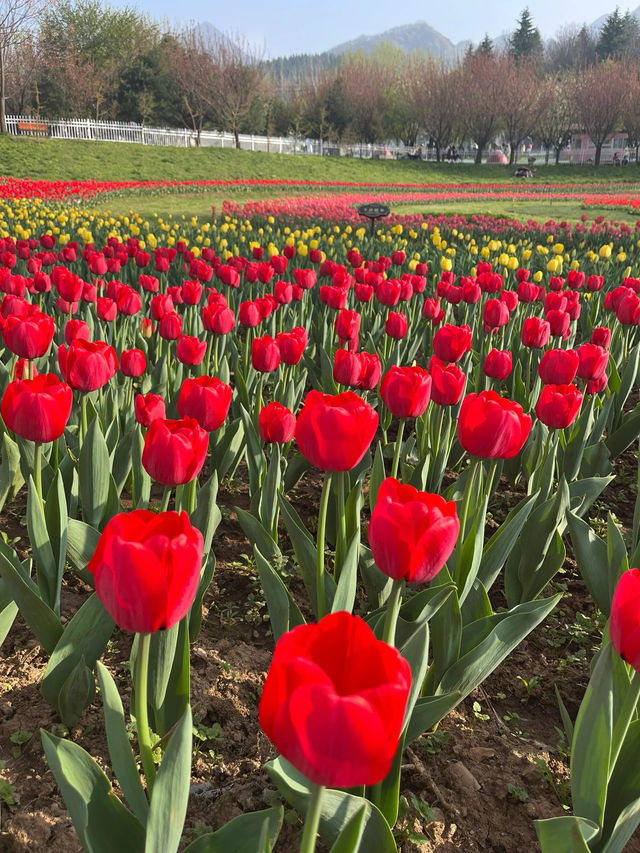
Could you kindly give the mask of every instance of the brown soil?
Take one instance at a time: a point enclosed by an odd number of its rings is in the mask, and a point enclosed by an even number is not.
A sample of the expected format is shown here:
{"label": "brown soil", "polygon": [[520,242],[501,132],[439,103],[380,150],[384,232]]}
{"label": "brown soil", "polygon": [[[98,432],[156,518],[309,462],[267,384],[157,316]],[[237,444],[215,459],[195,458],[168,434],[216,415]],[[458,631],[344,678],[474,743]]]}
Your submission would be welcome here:
{"label": "brown soil", "polygon": [[[477,690],[441,723],[437,731],[416,740],[406,752],[401,786],[405,813],[396,832],[401,853],[417,851],[518,853],[538,849],[533,819],[565,814],[569,804],[567,750],[553,688],[555,683],[574,718],[588,680],[590,659],[600,640],[598,617],[570,558],[553,586],[566,592],[558,610]],[[214,540],[217,564],[214,581],[205,599],[204,625],[192,652],[192,706],[197,728],[221,726],[221,737],[198,741],[194,760],[185,841],[244,812],[260,809],[279,800],[262,767],[276,752],[258,726],[257,704],[274,645],[259,582],[247,554],[250,550],[233,512],[234,505],[248,507],[247,487],[235,481],[218,495],[224,518]],[[16,788],[10,806],[0,802],[0,853],[75,853],[81,849],[57,787],[44,761],[38,729],[67,734],[86,749],[108,771],[108,759],[99,697],[74,730],[67,733],[38,690],[47,659],[19,617],[4,644],[0,658],[0,761],[5,761],[0,780]],[[125,709],[128,703],[126,669],[131,637],[116,631],[104,660],[122,687]],[[615,497],[615,513],[625,528],[630,526],[634,510],[632,475],[600,502],[601,507]],[[319,489],[307,474],[296,489],[296,507],[303,517],[313,517]],[[20,500],[0,517],[0,528],[11,538],[19,537],[18,549],[26,547]],[[286,818],[276,849],[285,853],[297,850],[301,822],[286,804]],[[89,590],[71,574],[64,585],[63,614],[74,613]],[[640,853],[640,837],[628,844],[628,853]]]}

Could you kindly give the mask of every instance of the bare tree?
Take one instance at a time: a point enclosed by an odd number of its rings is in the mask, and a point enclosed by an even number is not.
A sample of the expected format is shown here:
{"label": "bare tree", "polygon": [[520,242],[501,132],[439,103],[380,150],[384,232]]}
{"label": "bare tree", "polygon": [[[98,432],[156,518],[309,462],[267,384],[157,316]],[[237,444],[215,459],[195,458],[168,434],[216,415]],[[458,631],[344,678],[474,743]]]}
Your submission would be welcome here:
{"label": "bare tree", "polygon": [[629,147],[635,149],[635,160],[637,164],[640,147],[640,69],[636,63],[630,69],[627,92],[622,111],[622,125],[628,136],[628,141]]}
{"label": "bare tree", "polygon": [[415,67],[413,76],[412,97],[412,106],[419,124],[435,147],[437,161],[440,162],[443,149],[459,139],[461,126],[460,115],[460,95],[463,85],[461,67],[451,68],[432,58],[428,58]]}
{"label": "bare tree", "polygon": [[509,56],[501,59],[499,63],[504,77],[504,87],[500,107],[504,122],[505,133],[510,145],[510,165],[516,162],[518,149],[524,139],[531,134],[542,113],[541,84],[541,77],[533,64],[526,64],[521,61],[517,64],[514,58]]}
{"label": "bare tree", "polygon": [[482,163],[482,151],[504,127],[504,120],[500,111],[505,92],[505,79],[502,62],[492,55],[475,54],[465,57],[460,87],[461,101],[461,111],[467,134],[477,145],[475,163]]}
{"label": "bare tree", "polygon": [[616,127],[621,117],[628,86],[629,72],[627,67],[619,62],[607,61],[580,71],[576,78],[573,89],[572,98],[576,113],[576,118],[588,134],[595,147],[594,164],[599,166],[603,143]]}
{"label": "bare tree", "polygon": [[374,143],[383,140],[387,96],[393,78],[388,67],[376,59],[360,54],[347,56],[339,70],[344,82],[346,97],[350,112],[352,129],[359,139],[367,143]]}
{"label": "bare tree", "polygon": [[221,82],[219,66],[214,60],[215,43],[201,28],[193,27],[175,35],[167,51],[171,72],[177,82],[185,111],[189,117],[196,139],[196,145],[199,146],[202,128],[206,117],[213,111]]}
{"label": "bare tree", "polygon": [[35,19],[43,5],[44,0],[0,0],[0,133],[7,133],[6,114],[7,80],[7,63],[11,54],[11,51],[30,37],[29,27]]}
{"label": "bare tree", "polygon": [[218,75],[219,87],[213,92],[216,111],[223,122],[233,132],[236,148],[240,147],[239,136],[240,124],[249,111],[255,99],[262,96],[265,78],[265,73],[262,66],[263,54],[242,37],[217,34],[214,41],[213,58]]}
{"label": "bare tree", "polygon": [[541,111],[534,129],[536,135],[542,143],[546,152],[545,163],[548,163],[551,150],[555,151],[555,164],[558,164],[561,151],[567,146],[574,123],[575,112],[570,93],[574,80],[566,73],[547,76],[540,84],[540,97]]}

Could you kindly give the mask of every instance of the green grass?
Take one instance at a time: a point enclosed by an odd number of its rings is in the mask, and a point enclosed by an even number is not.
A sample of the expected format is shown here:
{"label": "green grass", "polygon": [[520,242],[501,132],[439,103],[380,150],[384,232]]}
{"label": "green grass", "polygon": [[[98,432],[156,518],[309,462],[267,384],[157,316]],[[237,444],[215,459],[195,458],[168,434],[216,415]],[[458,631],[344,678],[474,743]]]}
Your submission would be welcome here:
{"label": "green grass", "polygon": [[[493,182],[512,179],[516,183],[522,183],[513,177],[513,167],[492,165],[418,163],[411,161],[371,161],[343,158],[292,155],[207,148],[195,149],[144,146],[135,144],[59,140],[5,136],[0,138],[0,173],[16,177],[27,177],[44,179],[115,180],[282,179],[424,183]],[[543,166],[538,167],[535,182],[571,183],[594,182],[608,183],[612,180],[634,183],[640,180],[640,168],[614,169],[610,166]]]}

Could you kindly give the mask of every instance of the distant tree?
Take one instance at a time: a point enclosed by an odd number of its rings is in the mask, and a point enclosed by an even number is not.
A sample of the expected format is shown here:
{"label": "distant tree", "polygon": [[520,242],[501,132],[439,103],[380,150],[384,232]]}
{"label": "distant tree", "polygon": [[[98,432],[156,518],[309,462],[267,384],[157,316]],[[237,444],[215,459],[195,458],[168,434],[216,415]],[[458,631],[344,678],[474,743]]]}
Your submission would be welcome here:
{"label": "distant tree", "polygon": [[492,40],[486,32],[484,37],[475,50],[476,51],[471,50],[471,53],[473,53],[485,56],[492,56],[494,53],[494,45]]}
{"label": "distant tree", "polygon": [[30,114],[33,109],[37,110],[37,80],[42,60],[41,52],[34,33],[29,33],[25,38],[11,45],[6,54],[5,91],[5,102],[10,112],[16,115]]}
{"label": "distant tree", "polygon": [[517,22],[517,25],[509,40],[509,54],[517,61],[524,59],[531,59],[535,57],[541,57],[543,50],[543,45],[539,29],[535,27],[528,7],[525,7],[522,12]]}
{"label": "distant tree", "polygon": [[600,163],[602,146],[609,135],[613,132],[620,121],[628,87],[629,72],[627,65],[609,60],[583,70],[577,75],[573,88],[572,98],[578,123],[585,129],[595,147],[594,161],[596,166]]}
{"label": "distant tree", "polygon": [[628,10],[623,16],[620,12],[618,6],[615,11],[608,15],[599,35],[597,45],[597,52],[600,59],[617,58],[630,55],[637,46],[640,29],[637,19]]}
{"label": "distant tree", "polygon": [[569,79],[568,72],[549,75],[542,81],[540,88],[540,100],[541,110],[533,132],[541,142],[546,152],[545,163],[549,162],[550,152],[554,150],[556,166],[558,164],[561,151],[567,146],[571,136],[575,112],[570,94],[574,84],[573,78]]}
{"label": "distant tree", "polygon": [[627,91],[622,111],[622,126],[627,134],[629,147],[635,149],[635,159],[637,164],[639,162],[640,142],[640,67],[635,63],[630,69]]}
{"label": "distant tree", "polygon": [[176,83],[176,87],[181,99],[182,106],[195,134],[197,147],[199,146],[201,134],[205,120],[213,117],[217,91],[221,84],[219,69],[214,60],[213,51],[214,45],[211,39],[200,28],[192,27],[175,35],[167,44],[167,56],[168,68]]}
{"label": "distant tree", "polygon": [[324,98],[324,102],[327,122],[337,141],[341,142],[350,124],[350,114],[347,89],[342,75],[338,72],[330,83],[326,91]]}
{"label": "distant tree", "polygon": [[44,0],[0,0],[0,133],[7,133],[6,114],[7,82],[7,71],[12,59],[16,59],[18,54],[17,49],[30,39],[30,27],[44,5]]}
{"label": "distant tree", "polygon": [[460,95],[461,103],[460,112],[465,128],[466,134],[477,144],[475,163],[482,163],[482,150],[504,129],[504,120],[500,112],[504,96],[505,78],[501,64],[495,57],[478,54],[466,58],[463,65],[460,86]]}
{"label": "distant tree", "polygon": [[218,75],[218,89],[211,93],[214,101],[214,109],[226,127],[233,133],[236,148],[240,148],[239,133],[241,124],[253,107],[256,99],[260,102],[266,75],[262,66],[263,57],[260,52],[242,37],[220,34],[215,36],[213,50],[214,62]]}
{"label": "distant tree", "polygon": [[183,105],[178,82],[172,73],[171,52],[177,48],[171,35],[165,35],[148,51],[134,58],[130,65],[124,68],[120,76],[117,93],[117,118],[122,121],[130,121],[143,123],[152,122],[162,125],[174,126],[182,122],[183,114]]}
{"label": "distant tree", "polygon": [[594,64],[597,59],[596,46],[597,42],[590,30],[585,26],[578,28],[574,26],[567,26],[560,29],[556,36],[547,42],[545,50],[545,65],[548,71],[554,72],[577,68],[582,68]]}
{"label": "distant tree", "polygon": [[503,58],[500,64],[504,78],[504,83],[499,110],[502,115],[505,133],[510,146],[510,165],[517,161],[517,152],[524,139],[530,136],[540,117],[543,107],[541,92],[542,76],[531,65],[517,64],[515,57],[508,56]]}
{"label": "distant tree", "polygon": [[412,107],[421,129],[427,136],[435,148],[437,161],[440,162],[443,149],[458,140],[460,133],[460,110],[459,106],[463,83],[460,67],[451,68],[429,57],[415,69]]}
{"label": "distant tree", "polygon": [[383,140],[385,135],[385,109],[388,90],[391,80],[390,70],[381,63],[362,53],[346,57],[339,70],[344,81],[346,95],[351,117],[351,126],[355,135],[360,141],[371,144]]}

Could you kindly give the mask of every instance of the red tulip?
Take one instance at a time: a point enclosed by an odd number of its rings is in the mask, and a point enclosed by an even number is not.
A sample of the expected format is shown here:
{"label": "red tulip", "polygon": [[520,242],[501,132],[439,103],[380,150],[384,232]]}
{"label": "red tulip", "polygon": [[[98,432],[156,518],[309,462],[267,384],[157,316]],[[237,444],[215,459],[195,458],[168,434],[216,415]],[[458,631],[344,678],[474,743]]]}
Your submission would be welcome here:
{"label": "red tulip", "polygon": [[408,329],[408,321],[406,315],[401,312],[390,312],[385,324],[385,333],[390,337],[397,340],[402,339],[406,336]]}
{"label": "red tulip", "polygon": [[600,346],[605,349],[609,348],[611,341],[611,329],[605,326],[594,327],[591,335],[590,342]]}
{"label": "red tulip", "polygon": [[62,374],[66,381],[73,389],[85,392],[96,390],[104,386],[115,374],[118,368],[118,360],[114,349],[103,341],[88,342],[81,339],[76,339],[69,345],[68,352],[64,344],[58,347],[58,363]]}
{"label": "red tulip", "polygon": [[158,335],[165,340],[175,340],[181,335],[182,320],[179,314],[173,311],[163,314],[158,323]]}
{"label": "red tulip", "polygon": [[295,433],[296,423],[295,415],[285,406],[274,400],[260,410],[258,421],[258,429],[261,439],[267,443],[285,444],[293,439]]}
{"label": "red tulip", "polygon": [[117,303],[112,299],[108,297],[98,297],[96,304],[96,312],[99,319],[105,322],[109,322],[114,321],[118,313],[117,308]]}
{"label": "red tulip", "polygon": [[301,452],[315,467],[327,471],[343,471],[350,470],[359,464],[370,445],[378,425],[378,414],[362,398],[350,391],[335,395],[324,394],[318,391],[310,391],[306,396],[303,407],[298,416],[295,435],[296,441]]}
{"label": "red tulip", "polygon": [[144,352],[138,349],[122,350],[120,361],[120,368],[123,375],[129,377],[137,377],[143,374],[146,369],[146,358]]}
{"label": "red tulip", "polygon": [[539,420],[551,429],[563,429],[573,423],[579,411],[582,402],[583,396],[575,385],[567,384],[549,384],[543,386],[536,408],[536,414]]}
{"label": "red tulip", "polygon": [[551,349],[544,353],[538,367],[538,372],[543,384],[562,385],[567,385],[573,382],[578,368],[579,358],[577,351],[572,349]]}
{"label": "red tulip", "polygon": [[387,372],[383,378],[380,387],[380,395],[385,405],[394,416],[401,418],[417,418],[425,412],[431,395],[432,380],[427,370],[418,366],[399,367],[394,365]]}
{"label": "red tulip", "polygon": [[433,579],[442,568],[453,551],[459,532],[459,522],[454,501],[447,502],[441,496],[420,491],[409,485],[403,485],[393,478],[386,478],[380,486],[368,530],[368,537],[374,561],[383,573],[395,580],[405,579],[410,583],[426,583]]}
{"label": "red tulip", "polygon": [[431,378],[431,400],[436,404],[442,406],[452,406],[458,403],[464,390],[466,380],[466,376],[462,370],[454,364],[447,365],[433,356],[429,363],[429,370]]}
{"label": "red tulip", "polygon": [[522,407],[518,403],[501,397],[491,389],[478,394],[470,393],[463,401],[459,415],[457,431],[460,444],[469,454],[482,458],[497,458],[508,459],[517,455],[522,448],[530,432],[532,423],[531,417],[523,413]]}
{"label": "red tulip", "polygon": [[228,413],[232,396],[232,390],[230,386],[215,377],[201,376],[196,378],[188,378],[182,384],[177,404],[178,413],[183,417],[188,416],[195,419],[202,428],[208,432],[214,431],[220,428]]}
{"label": "red tulip", "polygon": [[76,319],[70,319],[65,322],[64,333],[65,342],[69,344],[76,339],[81,339],[87,341],[91,340],[91,331],[86,322]]}
{"label": "red tulip", "polygon": [[333,377],[336,382],[342,385],[358,389],[362,373],[362,366],[359,354],[345,349],[338,349],[335,353],[334,360]]}
{"label": "red tulip", "polygon": [[512,368],[512,353],[508,350],[498,350],[494,348],[487,355],[484,362],[483,369],[486,376],[499,380],[504,380],[510,375]]}
{"label": "red tulip", "polygon": [[148,393],[144,395],[140,394],[136,395],[134,402],[134,412],[136,421],[145,427],[149,427],[154,420],[166,418],[165,404],[163,398],[159,395]]}
{"label": "red tulip", "polygon": [[258,371],[265,373],[275,371],[279,366],[281,359],[279,346],[275,339],[268,335],[264,335],[253,339],[251,349],[251,359],[253,367]]}
{"label": "red tulip", "polygon": [[546,320],[542,320],[538,317],[533,316],[525,319],[522,326],[521,333],[521,340],[524,346],[534,349],[539,349],[545,346],[549,340],[551,332],[550,324]]}
{"label": "red tulip", "polygon": [[571,318],[567,312],[562,310],[551,310],[546,313],[545,318],[549,324],[551,336],[563,337],[568,336],[570,321]]}
{"label": "red tulip", "polygon": [[15,379],[8,384],[2,398],[0,412],[7,427],[21,437],[31,441],[44,443],[54,441],[62,435],[70,414],[72,403],[72,390],[66,383],[62,382],[53,374],[41,374],[32,379]]}
{"label": "red tulip", "polygon": [[605,373],[609,358],[609,352],[604,348],[592,343],[585,343],[578,347],[579,365],[578,364],[577,375],[584,380],[599,380]]}
{"label": "red tulip", "polygon": [[196,420],[190,417],[184,417],[180,420],[158,419],[153,420],[145,437],[142,459],[142,463],[146,471],[154,480],[167,486],[175,486],[189,482],[197,476],[203,466],[208,447],[208,435],[199,425]]}
{"label": "red tulip", "polygon": [[436,356],[443,361],[448,362],[455,362],[459,360],[465,352],[469,351],[471,347],[472,337],[471,329],[468,325],[458,326],[447,324],[437,330],[434,336],[433,343],[433,350]]}
{"label": "red tulip", "polygon": [[296,327],[289,332],[284,332],[277,334],[276,341],[280,354],[280,358],[283,363],[292,365],[298,364],[302,357],[308,338],[306,330],[302,327]]}
{"label": "red tulip", "polygon": [[388,774],[398,743],[411,682],[410,667],[396,649],[376,639],[372,631],[360,617],[342,611],[326,616],[317,623],[300,626],[285,634],[278,641],[260,700],[259,719],[262,728],[286,760],[314,783],[334,787],[348,787],[377,784]]}
{"label": "red tulip", "polygon": [[636,568],[632,568],[622,574],[616,586],[612,601],[609,628],[611,643],[621,658],[635,670],[640,672],[640,571]]}
{"label": "red tulip", "polygon": [[87,567],[94,576],[96,592],[106,609],[120,628],[130,632],[147,633],[169,629],[186,615],[193,602],[199,582],[203,549],[203,537],[199,530],[191,525],[187,513],[165,512],[157,514],[147,510],[135,510],[129,513],[120,513],[109,520],[100,537],[96,550]]}
{"label": "red tulip", "polygon": [[240,304],[238,311],[238,319],[241,325],[245,327],[255,327],[263,320],[259,309],[255,302],[249,301],[245,301]]}
{"label": "red tulip", "polygon": [[181,363],[192,366],[201,364],[206,352],[207,346],[207,341],[200,341],[197,337],[189,336],[182,334],[178,339],[176,350],[176,357]]}
{"label": "red tulip", "polygon": [[375,354],[370,354],[366,352],[360,352],[359,356],[361,367],[361,374],[358,387],[362,390],[371,390],[377,386],[381,377],[381,365],[379,357]]}
{"label": "red tulip", "polygon": [[342,309],[335,318],[334,328],[336,333],[342,342],[353,339],[358,337],[361,320],[361,316],[357,311],[346,309]]}
{"label": "red tulip", "polygon": [[11,313],[6,317],[6,321],[2,326],[2,335],[7,346],[12,352],[22,358],[33,359],[44,355],[48,350],[54,334],[55,326],[53,318],[30,305],[26,313],[20,316]]}

